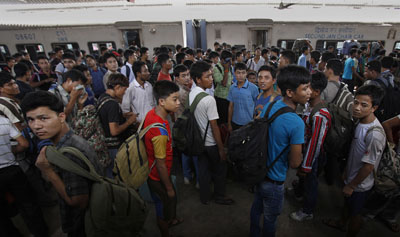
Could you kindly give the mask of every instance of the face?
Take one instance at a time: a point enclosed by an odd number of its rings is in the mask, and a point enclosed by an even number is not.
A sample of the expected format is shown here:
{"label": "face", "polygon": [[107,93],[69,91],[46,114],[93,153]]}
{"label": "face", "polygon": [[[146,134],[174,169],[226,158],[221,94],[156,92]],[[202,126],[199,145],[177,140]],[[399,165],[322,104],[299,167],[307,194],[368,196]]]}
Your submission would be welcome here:
{"label": "face", "polygon": [[236,78],[238,82],[244,82],[246,79],[246,74],[247,76],[246,70],[236,70],[235,72]]}
{"label": "face", "polygon": [[179,93],[180,92],[177,92],[170,94],[167,98],[159,100],[159,104],[168,112],[177,112],[180,106]]}
{"label": "face", "polygon": [[25,54],[27,55],[23,55],[23,58],[27,60],[30,60],[30,54]]}
{"label": "face", "polygon": [[256,49],[255,54],[257,56],[261,56],[261,50],[260,49]]}
{"label": "face", "polygon": [[279,61],[278,68],[281,68],[289,64],[288,60],[284,57],[282,56],[280,56]]}
{"label": "face", "polygon": [[56,54],[56,57],[61,58],[64,53],[63,50],[59,50],[61,51],[56,52],[55,56]]}
{"label": "face", "polygon": [[187,70],[187,71],[179,73],[179,77],[177,77],[175,78],[176,82],[177,83],[183,86],[188,87],[190,83],[191,80],[189,70]]}
{"label": "face", "polygon": [[117,60],[113,57],[109,57],[106,62],[105,65],[109,71],[110,70],[112,72],[116,72],[118,69],[118,64]]}
{"label": "face", "polygon": [[90,85],[92,82],[92,77],[88,69],[87,71],[85,71],[83,72],[85,76],[87,79],[87,83],[85,84]]}
{"label": "face", "polygon": [[258,83],[256,75],[250,74],[252,75],[248,75],[248,78],[247,76],[248,81],[256,85],[258,85]]}
{"label": "face", "polygon": [[273,86],[273,85],[276,81],[276,79],[274,79],[269,71],[268,71],[262,70],[264,71],[260,71],[258,75],[258,85],[261,90],[266,91],[270,90]]}
{"label": "face", "polygon": [[213,73],[211,69],[207,71],[202,73],[202,76],[203,77],[195,79],[197,80],[197,85],[204,89],[211,88],[213,83]]}
{"label": "face", "polygon": [[147,60],[149,56],[149,52],[147,50],[143,55],[142,53],[142,57],[145,57],[143,58]]}
{"label": "face", "polygon": [[326,66],[326,62],[324,62],[320,60],[318,66],[318,70],[323,71],[324,71]]}
{"label": "face", "polygon": [[218,64],[219,60],[220,61],[219,57],[215,57],[211,59],[214,64]]}
{"label": "face", "polygon": [[238,62],[243,62],[243,54],[240,54],[236,59],[237,62],[240,63]]}
{"label": "face", "polygon": [[87,57],[86,60],[87,65],[90,67],[94,67],[96,65],[96,61],[90,57]]}
{"label": "face", "polygon": [[170,70],[172,67],[172,61],[170,58],[163,64],[167,70]]}
{"label": "face", "polygon": [[377,73],[375,71],[368,68],[367,67],[365,73],[364,71],[364,76],[366,79],[370,79],[371,80],[377,78]]}
{"label": "face", "polygon": [[63,59],[63,63],[66,69],[67,68],[69,70],[70,70],[75,66],[76,62],[74,60],[70,59]]}
{"label": "face", "polygon": [[77,86],[79,85],[83,85],[82,82],[83,81],[78,80],[80,81],[72,81],[69,77],[66,82],[62,85],[65,90],[69,93]]}
{"label": "face", "polygon": [[38,61],[38,65],[41,70],[46,71],[50,69],[50,65],[48,60],[46,59],[41,59]]}
{"label": "face", "polygon": [[127,90],[128,87],[117,85],[114,88],[115,93],[115,97],[116,97],[121,100],[122,100],[126,90]]}
{"label": "face", "polygon": [[7,63],[8,68],[9,67],[10,68],[14,67],[14,66],[16,63],[17,62],[13,59],[11,60]]}
{"label": "face", "polygon": [[137,58],[135,53],[130,56],[129,57],[129,61],[135,62]]}
{"label": "face", "polygon": [[306,84],[301,84],[295,91],[289,90],[287,90],[287,94],[292,100],[295,104],[303,104],[303,105],[307,103],[311,96],[311,94],[310,83]]}
{"label": "face", "polygon": [[47,107],[43,106],[27,112],[26,115],[28,124],[36,136],[40,139],[51,139],[58,136],[62,130],[62,129],[65,124],[65,113],[57,113],[51,110]]}
{"label": "face", "polygon": [[20,93],[20,91],[18,85],[19,84],[16,84],[15,80],[11,80],[10,82],[4,84],[2,88],[1,86],[0,89],[1,94],[14,95],[16,95]]}
{"label": "face", "polygon": [[148,80],[150,75],[147,65],[143,65],[141,68],[141,74],[140,72],[141,76],[141,80],[146,81]]}
{"label": "face", "polygon": [[372,113],[377,109],[377,106],[372,106],[372,100],[370,96],[366,95],[357,95],[354,100],[353,111],[353,117],[358,119],[362,119],[368,116]]}

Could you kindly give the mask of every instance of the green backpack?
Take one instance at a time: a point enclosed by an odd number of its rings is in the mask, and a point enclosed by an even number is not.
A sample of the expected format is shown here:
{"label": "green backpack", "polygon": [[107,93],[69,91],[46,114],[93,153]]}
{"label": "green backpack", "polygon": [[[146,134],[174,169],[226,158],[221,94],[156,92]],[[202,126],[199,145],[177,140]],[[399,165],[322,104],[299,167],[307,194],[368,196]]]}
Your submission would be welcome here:
{"label": "green backpack", "polygon": [[[115,236],[121,237],[126,236],[136,236],[143,227],[148,211],[145,203],[136,191],[123,183],[101,176],[95,172],[94,167],[81,151],[73,147],[65,147],[58,149],[49,145],[46,150],[46,156],[49,162],[65,170],[86,178],[93,181],[90,194],[89,203],[85,215],[85,231],[87,236],[92,237]],[[65,153],[71,154],[80,159],[89,167],[89,172],[65,156]]]}

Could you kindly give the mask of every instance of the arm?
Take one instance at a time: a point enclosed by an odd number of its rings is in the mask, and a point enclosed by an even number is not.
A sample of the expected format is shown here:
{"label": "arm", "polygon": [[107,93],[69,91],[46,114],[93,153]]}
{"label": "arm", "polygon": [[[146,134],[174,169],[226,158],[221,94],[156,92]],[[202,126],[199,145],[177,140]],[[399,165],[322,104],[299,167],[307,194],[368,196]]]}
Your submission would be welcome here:
{"label": "arm", "polygon": [[229,132],[232,132],[232,125],[231,123],[233,114],[234,104],[233,102],[229,102],[228,115],[228,128]]}
{"label": "arm", "polygon": [[345,196],[351,196],[354,190],[364,179],[368,177],[373,170],[374,169],[374,165],[366,163],[364,163],[364,164],[357,174],[355,178],[343,188],[343,192]]}
{"label": "arm", "polygon": [[382,125],[385,131],[387,139],[389,143],[394,144],[393,132],[393,128],[396,127],[400,126],[400,118],[397,116],[383,122]]}
{"label": "arm", "polygon": [[29,148],[29,142],[21,135],[14,139],[19,143],[17,145],[12,147],[12,150],[14,154],[16,154],[24,151]]}
{"label": "arm", "polygon": [[175,196],[175,192],[168,173],[168,169],[165,161],[167,152],[166,153],[167,148],[168,138],[168,133],[164,134],[166,135],[160,135],[156,136],[151,139],[153,146],[155,159],[156,165],[157,170],[161,181],[164,185],[167,191],[169,197],[171,197],[171,198]]}
{"label": "arm", "polygon": [[126,122],[120,125],[118,123],[114,122],[109,123],[110,134],[113,136],[117,136],[127,129],[130,125],[136,122],[136,114],[132,114],[126,121]]}
{"label": "arm", "polygon": [[289,160],[289,165],[291,168],[295,168],[299,167],[302,161],[302,144],[292,144],[290,145]]}
{"label": "arm", "polygon": [[71,114],[77,101],[78,101],[79,96],[82,94],[84,89],[77,90],[73,89],[70,94],[70,99],[64,110],[64,112],[66,115],[67,118],[69,114]]}
{"label": "arm", "polygon": [[220,158],[222,160],[226,160],[226,155],[224,150],[224,146],[222,142],[220,131],[217,122],[217,120],[209,120],[210,124],[209,126],[211,127],[213,136],[217,144],[219,152]]}
{"label": "arm", "polygon": [[230,68],[230,63],[226,63],[224,64],[223,65],[224,69],[224,73],[222,83],[221,81],[222,86],[226,87],[227,81],[230,73],[229,66]]}
{"label": "arm", "polygon": [[163,183],[166,189],[169,196],[171,197],[175,196],[175,194],[174,189],[169,177],[167,167],[165,163],[165,159],[160,159],[156,158],[156,167],[162,183]]}
{"label": "arm", "polygon": [[133,100],[131,94],[131,87],[129,87],[126,91],[123,97],[121,105],[122,112],[125,113],[131,112],[131,105]]}

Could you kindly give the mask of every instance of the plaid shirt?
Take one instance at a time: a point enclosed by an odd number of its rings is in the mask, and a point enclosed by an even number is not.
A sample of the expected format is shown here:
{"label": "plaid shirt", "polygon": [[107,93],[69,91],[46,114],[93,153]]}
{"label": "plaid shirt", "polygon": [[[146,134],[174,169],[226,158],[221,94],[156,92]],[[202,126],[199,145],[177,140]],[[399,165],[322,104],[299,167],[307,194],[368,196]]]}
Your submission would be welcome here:
{"label": "plaid shirt", "polygon": [[[80,230],[84,230],[84,222],[85,210],[83,210],[78,207],[70,207],[62,198],[59,199],[62,228],[65,233],[75,233]],[[88,195],[90,192],[92,181],[70,172],[64,170],[55,166],[56,171],[64,183],[67,195],[70,197],[81,195]],[[61,139],[57,145],[57,149],[64,147],[74,147],[80,150],[91,162],[94,166],[97,172],[102,176],[102,172],[95,152],[84,139],[76,135],[70,129]],[[78,158],[69,154],[64,154],[69,158],[80,166],[88,170],[86,164]]]}

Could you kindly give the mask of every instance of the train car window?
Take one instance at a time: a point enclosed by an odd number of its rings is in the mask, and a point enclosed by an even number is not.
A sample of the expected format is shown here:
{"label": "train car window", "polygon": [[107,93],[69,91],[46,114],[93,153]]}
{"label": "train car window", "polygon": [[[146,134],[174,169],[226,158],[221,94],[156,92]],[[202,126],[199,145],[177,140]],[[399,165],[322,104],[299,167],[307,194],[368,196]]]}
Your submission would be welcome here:
{"label": "train car window", "polygon": [[6,57],[9,56],[10,56],[10,52],[7,46],[8,45],[2,45],[1,43],[0,48],[0,62],[3,63],[6,61]]}
{"label": "train car window", "polygon": [[316,45],[316,50],[323,51],[327,49],[328,47],[333,46],[335,50],[336,49],[341,48],[343,46],[343,42],[338,40],[328,40],[330,41],[322,40],[317,40]]}
{"label": "train car window", "polygon": [[395,42],[394,47],[393,49],[396,50],[400,50],[400,41],[396,41],[398,42]]}
{"label": "train car window", "polygon": [[[368,44],[368,43],[377,42],[379,41],[377,40],[367,40],[369,41],[365,40],[361,40],[363,41],[358,41],[361,45],[365,44],[366,47]],[[384,40],[380,40],[383,46],[385,46],[385,41]]]}
{"label": "train car window", "polygon": [[141,47],[140,40],[139,30],[127,30],[122,34],[124,34],[124,38],[125,42],[126,45],[131,46]]}
{"label": "train car window", "polygon": [[37,57],[41,54],[45,54],[45,52],[44,48],[42,44],[17,44],[16,47],[18,52],[24,51],[28,53],[29,53],[30,57],[32,61],[37,61]]}
{"label": "train car window", "polygon": [[75,50],[75,49],[79,50],[80,48],[79,49],[79,44],[74,42],[70,42],[66,43],[51,43],[52,48],[53,50],[57,47],[59,47],[63,49],[63,50],[67,50],[67,49],[71,50]]}
{"label": "train car window", "polygon": [[292,49],[293,45],[295,41],[296,40],[278,40],[277,43],[277,47],[284,49]]}
{"label": "train car window", "polygon": [[91,55],[92,54],[99,54],[99,51],[101,47],[105,47],[110,50],[115,49],[116,49],[116,45],[115,42],[111,41],[100,41],[98,42],[88,42],[88,47]]}

